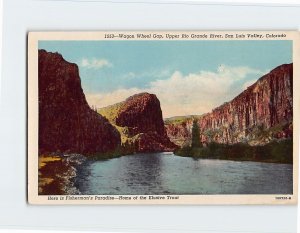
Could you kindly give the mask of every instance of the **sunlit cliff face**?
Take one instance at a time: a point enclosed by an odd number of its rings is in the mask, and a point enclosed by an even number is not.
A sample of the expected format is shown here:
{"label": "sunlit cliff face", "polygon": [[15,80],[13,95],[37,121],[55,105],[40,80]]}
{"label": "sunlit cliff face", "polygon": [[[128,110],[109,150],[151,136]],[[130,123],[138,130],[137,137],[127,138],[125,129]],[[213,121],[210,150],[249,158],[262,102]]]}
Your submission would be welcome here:
{"label": "sunlit cliff face", "polygon": [[[231,101],[224,104],[198,119],[198,123],[202,133],[202,141],[213,141],[221,143],[227,143],[248,142],[251,144],[264,144],[275,138],[292,138],[292,129],[293,103],[292,94],[293,64],[279,66],[263,77]],[[170,138],[175,138],[185,137],[188,139],[190,135],[185,136],[188,128],[189,133],[192,122],[189,118],[189,120],[182,120],[182,124],[174,125],[171,123],[167,125],[167,131]]]}

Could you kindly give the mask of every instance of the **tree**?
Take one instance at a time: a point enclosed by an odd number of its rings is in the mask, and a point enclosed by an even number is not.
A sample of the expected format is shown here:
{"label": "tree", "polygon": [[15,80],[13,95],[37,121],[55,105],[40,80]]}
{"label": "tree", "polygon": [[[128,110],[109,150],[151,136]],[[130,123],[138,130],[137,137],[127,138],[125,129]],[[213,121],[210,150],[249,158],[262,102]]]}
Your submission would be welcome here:
{"label": "tree", "polygon": [[191,146],[194,147],[200,147],[202,146],[200,142],[200,130],[198,125],[197,120],[195,120],[193,121],[192,132],[192,142]]}

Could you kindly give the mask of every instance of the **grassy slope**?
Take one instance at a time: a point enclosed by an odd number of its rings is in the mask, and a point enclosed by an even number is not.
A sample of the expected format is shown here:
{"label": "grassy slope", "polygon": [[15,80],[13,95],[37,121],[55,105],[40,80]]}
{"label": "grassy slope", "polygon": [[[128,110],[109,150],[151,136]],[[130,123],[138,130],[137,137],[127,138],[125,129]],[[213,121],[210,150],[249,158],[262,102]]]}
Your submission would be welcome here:
{"label": "grassy slope", "polygon": [[98,113],[107,118],[112,125],[119,131],[121,136],[121,140],[122,146],[126,145],[126,146],[134,144],[134,143],[139,135],[130,136],[128,127],[123,127],[116,125],[116,118],[123,104],[123,102],[122,102],[102,108],[97,110]]}
{"label": "grassy slope", "polygon": [[122,144],[127,140],[126,129],[128,127],[121,127],[116,125],[116,118],[119,112],[122,105],[122,103],[116,103],[118,104],[111,105],[97,110],[98,113],[107,118],[112,125],[120,132],[121,136],[121,140]]}

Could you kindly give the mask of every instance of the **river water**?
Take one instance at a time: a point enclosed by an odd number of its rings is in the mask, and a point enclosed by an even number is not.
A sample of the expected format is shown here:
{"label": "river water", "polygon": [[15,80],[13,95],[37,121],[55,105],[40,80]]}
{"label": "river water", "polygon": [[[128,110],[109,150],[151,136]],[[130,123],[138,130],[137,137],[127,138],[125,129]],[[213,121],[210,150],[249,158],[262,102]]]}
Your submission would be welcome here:
{"label": "river water", "polygon": [[175,156],[173,153],[151,153],[147,154],[140,154],[130,155],[108,160],[98,161],[88,161],[78,172],[75,184],[82,194],[124,195],[175,194],[276,194],[292,194],[292,165],[288,164],[262,163],[260,162],[236,161],[205,159],[200,159],[196,160],[192,158]]}

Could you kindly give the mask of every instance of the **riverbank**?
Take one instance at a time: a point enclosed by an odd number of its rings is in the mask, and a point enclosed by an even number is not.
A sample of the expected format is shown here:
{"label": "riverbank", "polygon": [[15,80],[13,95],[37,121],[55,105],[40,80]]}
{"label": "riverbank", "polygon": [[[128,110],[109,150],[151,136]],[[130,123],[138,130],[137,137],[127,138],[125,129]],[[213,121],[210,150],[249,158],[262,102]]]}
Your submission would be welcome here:
{"label": "riverbank", "polygon": [[174,151],[174,154],[178,156],[187,157],[209,159],[217,159],[239,161],[250,161],[261,162],[276,163],[293,164],[293,143],[291,139],[285,139],[287,140],[273,141],[265,145],[255,146],[251,146],[247,144],[243,143],[231,144],[233,145],[225,144],[211,143],[204,147],[195,147],[187,146]]}
{"label": "riverbank", "polygon": [[74,178],[76,177],[78,168],[86,161],[86,157],[82,155],[78,154],[61,154],[63,155],[55,154],[45,154],[39,156],[39,173],[38,179],[39,185],[39,189],[38,191],[39,195],[73,195],[80,194],[79,190],[75,187],[74,182]]}
{"label": "riverbank", "polygon": [[88,159],[91,160],[95,160],[95,161],[112,159],[117,158],[124,156],[135,154],[160,153],[171,153],[174,151],[165,151],[157,150],[141,152],[137,151],[134,147],[131,147],[127,145],[123,145],[121,146],[120,146],[114,150],[103,153],[95,153],[91,155],[88,156]]}
{"label": "riverbank", "polygon": [[[79,174],[79,173],[85,169],[85,165],[89,163],[114,159],[133,154],[141,154],[139,153],[129,153],[129,151],[121,150],[114,150],[114,151],[86,156],[79,154],[62,154],[56,153],[44,154],[39,156],[39,171],[38,175],[39,189],[38,191],[39,195],[72,195],[81,194],[76,185],[76,178]],[[161,153],[167,153],[166,151]]]}

